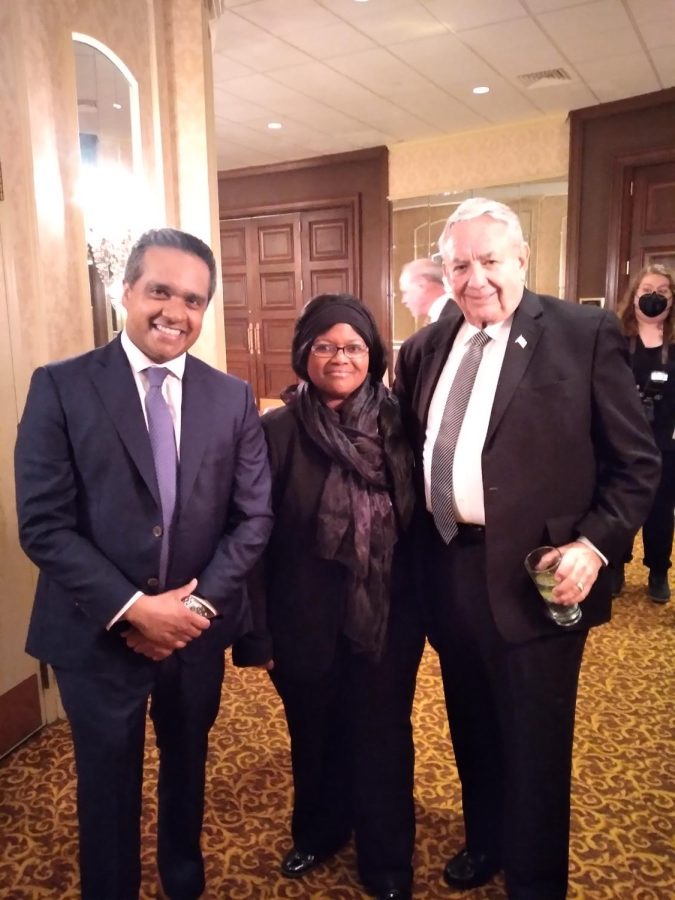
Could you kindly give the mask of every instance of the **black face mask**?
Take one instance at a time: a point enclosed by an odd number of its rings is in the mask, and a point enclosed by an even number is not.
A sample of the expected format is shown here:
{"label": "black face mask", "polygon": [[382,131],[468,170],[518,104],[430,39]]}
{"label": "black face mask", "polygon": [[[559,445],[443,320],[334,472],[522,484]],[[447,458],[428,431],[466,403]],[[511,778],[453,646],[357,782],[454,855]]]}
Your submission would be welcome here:
{"label": "black face mask", "polygon": [[641,296],[638,301],[638,305],[641,312],[648,317],[655,317],[661,314],[667,308],[667,299],[662,295],[656,292],[651,292]]}

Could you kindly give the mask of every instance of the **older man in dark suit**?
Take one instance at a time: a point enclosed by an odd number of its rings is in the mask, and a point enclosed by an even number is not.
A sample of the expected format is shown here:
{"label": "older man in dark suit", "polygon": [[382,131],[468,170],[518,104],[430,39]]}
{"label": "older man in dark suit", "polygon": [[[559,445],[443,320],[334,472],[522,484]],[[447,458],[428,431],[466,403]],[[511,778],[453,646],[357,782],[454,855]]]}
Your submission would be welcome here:
{"label": "older man in dark suit", "polygon": [[82,896],[87,900],[134,900],[140,887],[140,823],[144,732],[148,697],[160,755],[158,843],[160,890],[172,900],[196,900],[206,888],[200,843],[208,733],[218,711],[225,648],[249,626],[243,579],[263,549],[271,529],[270,488],[266,446],[249,386],[186,354],[199,335],[216,279],[214,255],[200,239],[169,228],[144,234],[132,250],[126,267],[123,300],[127,315],[124,333],[103,348],[35,371],[20,426],[16,450],[17,503],[22,547],[40,571],[27,645],[27,652],[53,665],[64,706],[72,728],[77,769]]}
{"label": "older man in dark suit", "polygon": [[[466,844],[446,865],[443,877],[452,888],[469,889],[485,883],[503,868],[510,900],[563,900],[567,888],[571,760],[578,675],[588,628],[610,619],[610,586],[606,562],[619,557],[648,511],[658,478],[659,456],[648,434],[616,321],[611,313],[536,294],[524,288],[528,252],[516,214],[502,204],[478,198],[463,202],[447,222],[441,243],[444,265],[457,304],[456,313],[407,340],[399,352],[395,387],[417,457],[421,505],[420,546],[430,641],[439,654],[453,745],[461,782]],[[583,617],[567,628],[552,622],[523,565],[525,555],[539,545],[557,545],[562,555],[552,599],[564,607],[580,602]]]}

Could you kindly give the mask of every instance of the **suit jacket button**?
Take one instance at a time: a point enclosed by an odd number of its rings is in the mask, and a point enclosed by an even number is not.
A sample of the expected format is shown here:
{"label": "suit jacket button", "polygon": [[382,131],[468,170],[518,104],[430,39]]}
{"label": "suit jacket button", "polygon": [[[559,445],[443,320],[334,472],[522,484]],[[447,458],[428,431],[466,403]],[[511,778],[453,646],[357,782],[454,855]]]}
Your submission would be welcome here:
{"label": "suit jacket button", "polygon": [[158,578],[154,577],[149,577],[151,578],[148,578],[146,584],[147,582],[148,587],[155,588],[159,587],[159,582]]}
{"label": "suit jacket button", "polygon": [[157,525],[153,527],[152,532],[155,537],[161,537],[163,533],[163,530],[161,526]]}

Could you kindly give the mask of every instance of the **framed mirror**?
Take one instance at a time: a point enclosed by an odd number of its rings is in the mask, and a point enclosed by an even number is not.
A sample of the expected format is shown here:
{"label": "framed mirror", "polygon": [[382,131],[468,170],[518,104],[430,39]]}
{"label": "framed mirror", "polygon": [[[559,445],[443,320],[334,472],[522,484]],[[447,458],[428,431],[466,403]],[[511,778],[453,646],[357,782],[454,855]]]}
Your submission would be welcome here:
{"label": "framed mirror", "polygon": [[141,159],[140,146],[140,120],[137,82],[126,65],[106,46],[86,35],[73,33],[76,74],[79,143],[81,164],[78,199],[84,213],[95,344],[100,346],[121,330],[123,322],[122,291],[122,275],[129,250],[137,234]]}
{"label": "framed mirror", "polygon": [[415,319],[402,303],[399,284],[402,267],[409,261],[432,257],[438,250],[438,239],[448,218],[461,202],[473,196],[487,197],[505,203],[515,210],[520,218],[525,238],[531,249],[527,281],[529,287],[541,293],[562,297],[565,278],[565,264],[567,213],[567,179],[494,186],[459,192],[448,192],[435,195],[394,201],[392,205],[392,267],[391,278],[393,297],[393,342],[395,351],[406,338],[427,322],[422,319]]}

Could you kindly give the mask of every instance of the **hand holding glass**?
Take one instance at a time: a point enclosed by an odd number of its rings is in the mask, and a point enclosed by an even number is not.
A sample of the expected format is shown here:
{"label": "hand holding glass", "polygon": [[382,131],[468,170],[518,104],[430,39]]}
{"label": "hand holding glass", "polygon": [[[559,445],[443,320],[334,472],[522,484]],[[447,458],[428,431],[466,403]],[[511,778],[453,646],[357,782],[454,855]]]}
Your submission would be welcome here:
{"label": "hand holding glass", "polygon": [[565,605],[555,602],[552,598],[552,593],[557,583],[555,574],[562,560],[562,556],[557,548],[550,546],[543,546],[535,549],[528,554],[525,560],[525,567],[545,602],[549,617],[558,625],[564,627],[576,624],[582,618],[582,612],[579,604]]}

